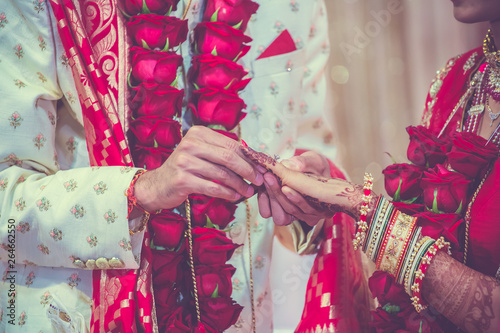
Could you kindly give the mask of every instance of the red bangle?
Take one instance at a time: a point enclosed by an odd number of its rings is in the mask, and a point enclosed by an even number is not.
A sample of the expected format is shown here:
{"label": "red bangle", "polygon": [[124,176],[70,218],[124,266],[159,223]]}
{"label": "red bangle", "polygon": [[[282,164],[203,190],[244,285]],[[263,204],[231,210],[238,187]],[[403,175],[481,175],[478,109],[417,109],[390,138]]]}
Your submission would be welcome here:
{"label": "red bangle", "polygon": [[140,170],[136,172],[136,173],[129,186],[125,192],[126,197],[127,195],[128,201],[127,205],[128,207],[128,212],[127,219],[132,211],[133,211],[134,207],[136,207],[144,213],[146,213],[151,214],[151,213],[147,211],[137,203],[137,199],[134,194],[134,187],[136,182],[140,176],[147,172],[146,170]]}

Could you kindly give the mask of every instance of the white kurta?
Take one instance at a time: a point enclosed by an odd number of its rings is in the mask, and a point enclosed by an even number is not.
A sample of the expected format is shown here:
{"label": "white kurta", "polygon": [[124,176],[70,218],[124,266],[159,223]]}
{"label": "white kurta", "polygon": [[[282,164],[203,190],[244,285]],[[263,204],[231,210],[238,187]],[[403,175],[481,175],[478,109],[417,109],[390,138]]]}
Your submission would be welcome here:
{"label": "white kurta", "polygon": [[[8,267],[9,221],[15,221],[15,274],[16,304],[14,325],[9,324],[8,296],[10,287],[9,274],[5,274],[0,284],[0,331],[52,332],[50,304],[65,311],[82,330],[89,325],[92,289],[91,271],[76,268],[71,257],[83,260],[117,258],[128,268],[136,268],[140,252],[141,234],[129,239],[126,200],[123,194],[135,172],[117,167],[89,168],[81,114],[77,95],[48,3],[10,0],[0,3],[0,94],[2,101],[0,108],[0,198],[2,202],[0,220],[0,266],[2,273],[12,269]],[[241,60],[253,78],[241,96],[246,102],[249,115],[242,122],[242,137],[250,145],[260,150],[286,158],[291,157],[296,148],[315,149],[332,158],[336,155],[332,144],[332,134],[324,119],[326,86],[324,71],[329,49],[326,23],[327,19],[323,0],[274,0],[260,1],[260,8],[249,24],[246,33],[253,38],[251,51]],[[273,293],[270,288],[269,275],[272,256],[273,222],[259,217],[256,198],[250,200],[253,267],[257,332],[272,332]],[[248,332],[251,322],[249,291],[249,262],[245,206],[240,204],[229,235],[236,243],[246,243],[236,251],[230,262],[237,268],[233,281],[233,298],[245,307],[240,318],[230,332]],[[258,60],[254,60],[284,29],[288,29],[296,44],[298,50],[291,53]],[[194,0],[189,15],[191,28],[197,23],[201,7],[198,1]],[[182,51],[188,65],[190,61],[185,44]],[[283,284],[289,283],[289,276],[282,275]],[[283,295],[273,295],[283,303]]]}

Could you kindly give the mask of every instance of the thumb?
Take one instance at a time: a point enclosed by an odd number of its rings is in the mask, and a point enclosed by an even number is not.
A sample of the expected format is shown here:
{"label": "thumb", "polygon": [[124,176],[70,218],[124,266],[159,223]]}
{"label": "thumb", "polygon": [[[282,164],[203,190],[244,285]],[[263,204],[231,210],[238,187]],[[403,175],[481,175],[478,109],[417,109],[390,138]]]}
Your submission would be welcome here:
{"label": "thumb", "polygon": [[300,156],[294,156],[289,159],[285,160],[284,160],[280,163],[287,168],[294,171],[303,172],[304,167],[304,163],[301,160]]}

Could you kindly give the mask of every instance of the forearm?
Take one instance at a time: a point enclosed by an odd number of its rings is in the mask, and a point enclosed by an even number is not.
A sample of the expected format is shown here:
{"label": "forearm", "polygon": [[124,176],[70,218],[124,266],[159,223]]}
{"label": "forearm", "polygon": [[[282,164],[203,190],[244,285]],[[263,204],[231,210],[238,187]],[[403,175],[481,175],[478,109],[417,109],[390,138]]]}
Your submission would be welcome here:
{"label": "forearm", "polygon": [[439,312],[455,324],[467,332],[498,332],[500,324],[500,286],[496,279],[482,274],[469,268],[455,260],[444,252],[438,252],[428,269],[423,280],[422,291],[425,299]]}

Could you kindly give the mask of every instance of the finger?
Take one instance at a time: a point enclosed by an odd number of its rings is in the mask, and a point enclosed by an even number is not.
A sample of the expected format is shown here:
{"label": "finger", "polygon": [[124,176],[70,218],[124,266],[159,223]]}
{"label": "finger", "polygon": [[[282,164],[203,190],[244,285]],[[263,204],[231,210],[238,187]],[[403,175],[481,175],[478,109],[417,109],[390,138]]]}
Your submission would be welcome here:
{"label": "finger", "polygon": [[287,160],[282,161],[282,164],[291,169],[297,171],[308,173],[312,173],[316,175],[326,177],[330,176],[330,171],[328,162],[324,156],[314,151],[308,151],[298,156],[294,156]]}
{"label": "finger", "polygon": [[260,215],[264,218],[270,218],[272,215],[270,204],[269,197],[265,191],[260,191],[257,196],[258,200],[259,211]]}
{"label": "finger", "polygon": [[[287,216],[295,215],[293,216],[302,215],[302,213],[299,208],[290,203],[290,202],[284,195],[281,191],[281,187],[278,183],[276,178],[270,173],[266,173],[264,176],[265,181],[264,181],[270,200],[271,207],[273,218],[279,221],[277,224],[286,219],[288,219],[282,215],[286,214]],[[279,210],[275,210],[279,208]],[[293,219],[289,222],[293,221]]]}
{"label": "finger", "polygon": [[262,175],[247,158],[245,158],[239,149],[240,145],[237,141],[230,139],[223,135],[209,130],[208,133],[204,133],[203,137],[186,136],[178,147],[189,154],[193,155],[206,160],[226,167],[241,177],[258,186],[262,185],[263,180]]}
{"label": "finger", "polygon": [[[242,196],[237,192],[235,190],[225,186],[199,177],[186,172],[184,173],[176,179],[177,185],[172,187],[180,191],[184,191],[189,194],[196,193],[207,196],[211,197],[215,197],[227,200],[233,202],[239,200]],[[167,195],[176,195],[168,193]]]}
{"label": "finger", "polygon": [[324,212],[316,209],[308,203],[306,199],[298,192],[290,188],[291,187],[284,186],[281,190],[282,192],[289,201],[296,206],[299,207],[304,214],[313,215],[324,215]]}
{"label": "finger", "polygon": [[186,170],[194,174],[198,174],[209,181],[214,180],[219,182],[225,186],[233,189],[240,194],[245,197],[250,197],[254,195],[254,188],[248,184],[242,179],[237,175],[229,169],[223,166],[211,163],[204,160],[198,159],[194,159],[194,163]]}

